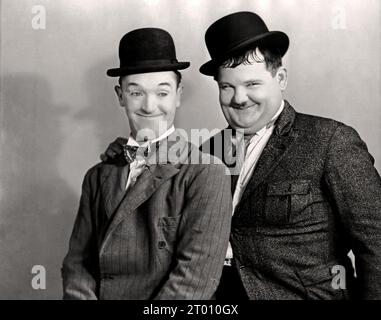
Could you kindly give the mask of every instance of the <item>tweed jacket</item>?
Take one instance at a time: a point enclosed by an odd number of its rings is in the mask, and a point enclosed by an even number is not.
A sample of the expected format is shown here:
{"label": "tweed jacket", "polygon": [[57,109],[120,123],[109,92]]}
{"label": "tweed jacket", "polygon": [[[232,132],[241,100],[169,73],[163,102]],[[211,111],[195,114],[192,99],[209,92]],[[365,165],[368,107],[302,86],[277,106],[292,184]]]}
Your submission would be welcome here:
{"label": "tweed jacket", "polygon": [[[235,210],[232,222],[231,242],[236,263],[241,279],[250,299],[344,299],[348,298],[381,299],[381,179],[373,165],[374,161],[365,144],[354,129],[334,120],[298,113],[286,102],[285,107],[275,124],[275,129],[260,157],[241,199]],[[215,141],[225,136],[226,130],[221,132],[204,145],[202,150],[209,150]],[[347,255],[350,249],[354,252],[357,279]],[[220,149],[211,151],[223,159],[228,152]],[[342,281],[343,269],[346,277]]]}
{"label": "tweed jacket", "polygon": [[205,156],[193,145],[180,136],[180,140],[175,142],[170,139],[176,132],[167,138],[167,150],[175,146],[180,155],[177,162],[173,160],[148,165],[132,187],[125,191],[125,180],[121,179],[128,171],[128,165],[113,163],[101,163],[90,169],[84,179],[80,205],[70,240],[69,250],[64,260],[62,268],[64,299],[210,299],[216,290],[222,270],[230,232],[231,208],[230,177],[226,173],[226,168],[221,162],[213,164],[192,164],[187,160],[199,158],[202,162]]}

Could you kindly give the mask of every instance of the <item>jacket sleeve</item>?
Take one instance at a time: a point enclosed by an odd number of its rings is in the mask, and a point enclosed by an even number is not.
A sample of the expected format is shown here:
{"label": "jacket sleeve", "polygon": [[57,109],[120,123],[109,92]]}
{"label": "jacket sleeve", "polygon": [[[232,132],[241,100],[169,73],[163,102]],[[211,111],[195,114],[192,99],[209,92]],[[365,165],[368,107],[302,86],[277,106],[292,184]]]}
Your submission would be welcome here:
{"label": "jacket sleeve", "polygon": [[[154,299],[166,299],[170,300],[179,299],[210,299],[216,290],[221,274],[230,234],[230,226],[232,213],[230,183],[230,176],[226,174],[225,166],[218,164],[210,164],[202,167],[195,176],[186,191],[186,201],[179,226],[178,241],[176,247],[176,257],[175,266],[169,275],[168,279]],[[194,164],[194,168],[201,167]]]}
{"label": "jacket sleeve", "polygon": [[89,172],[87,173],[82,186],[82,193],[78,213],[74,225],[69,244],[69,250],[63,262],[62,272],[64,299],[97,299],[96,292],[96,283],[93,276],[94,272],[92,269],[96,264],[93,260],[95,256],[93,249],[94,243],[93,238],[93,231],[91,217]]}
{"label": "jacket sleeve", "polygon": [[337,128],[332,138],[328,152],[328,160],[326,164],[326,180],[330,189],[332,197],[348,238],[355,257],[355,265],[357,277],[357,293],[361,299],[381,299],[381,179],[373,165],[375,161],[368,152],[366,145],[360,138],[356,131],[350,127],[340,124]]}

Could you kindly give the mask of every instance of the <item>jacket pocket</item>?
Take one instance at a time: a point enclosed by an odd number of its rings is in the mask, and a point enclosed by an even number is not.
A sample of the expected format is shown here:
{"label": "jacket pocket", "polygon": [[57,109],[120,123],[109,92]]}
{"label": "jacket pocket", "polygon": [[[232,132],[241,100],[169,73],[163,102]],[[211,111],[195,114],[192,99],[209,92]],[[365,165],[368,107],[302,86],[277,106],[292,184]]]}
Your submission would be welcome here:
{"label": "jacket pocket", "polygon": [[267,223],[278,225],[279,224],[284,224],[292,222],[292,215],[302,211],[306,211],[305,214],[311,213],[311,209],[309,206],[312,202],[311,185],[309,180],[295,180],[293,181],[286,181],[271,183],[267,184],[265,207],[265,215]]}
{"label": "jacket pocket", "polygon": [[345,277],[346,277],[345,273],[340,275],[344,277],[343,283],[338,287],[334,277],[338,275],[333,273],[333,267],[336,265],[342,267],[339,263],[332,262],[303,270],[296,270],[295,272],[300,280],[305,291],[305,298],[311,300],[339,300],[348,299],[348,295],[347,290],[345,286],[343,286],[346,280]]}

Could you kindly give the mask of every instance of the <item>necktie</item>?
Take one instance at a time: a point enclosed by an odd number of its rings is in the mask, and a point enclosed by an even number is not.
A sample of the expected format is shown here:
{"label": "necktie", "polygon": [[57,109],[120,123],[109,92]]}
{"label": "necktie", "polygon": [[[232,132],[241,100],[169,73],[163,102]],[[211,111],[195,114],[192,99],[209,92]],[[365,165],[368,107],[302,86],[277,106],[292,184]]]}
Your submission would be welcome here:
{"label": "necktie", "polygon": [[[240,147],[240,143],[241,145],[244,141],[244,150],[243,157],[245,158],[247,151],[249,145],[251,140],[252,136],[245,136],[244,139],[237,143],[238,145],[233,147],[233,155],[236,159],[237,157],[237,148],[243,147],[242,146],[242,144]],[[239,173],[231,176],[231,190],[233,196],[234,194],[239,177]],[[238,163],[239,168],[241,169],[243,164],[244,163]],[[243,161],[245,160],[243,159],[242,159]]]}
{"label": "necktie", "polygon": [[[123,147],[124,158],[128,166],[124,167],[121,179],[121,187],[124,192],[127,188],[131,188],[135,183],[138,177],[142,173],[142,169],[146,163],[146,157],[148,156],[149,146],[141,147],[137,146],[133,146],[125,144]],[[134,163],[135,159],[138,162]]]}
{"label": "necktie", "polygon": [[233,197],[235,190],[238,180],[239,176],[240,175],[232,175],[231,178],[231,193]]}

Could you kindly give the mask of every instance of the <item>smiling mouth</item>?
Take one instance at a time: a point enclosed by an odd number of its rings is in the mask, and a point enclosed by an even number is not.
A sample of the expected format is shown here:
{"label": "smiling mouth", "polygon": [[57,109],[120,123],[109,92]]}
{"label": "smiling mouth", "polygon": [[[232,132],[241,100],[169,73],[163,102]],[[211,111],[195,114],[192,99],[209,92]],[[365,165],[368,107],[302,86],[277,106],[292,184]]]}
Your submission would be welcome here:
{"label": "smiling mouth", "polygon": [[163,114],[152,115],[148,114],[137,114],[138,116],[146,118],[156,118],[162,116]]}
{"label": "smiling mouth", "polygon": [[256,104],[252,105],[250,105],[242,107],[234,106],[232,106],[233,109],[240,110],[246,110],[250,108],[255,107],[258,105]]}

